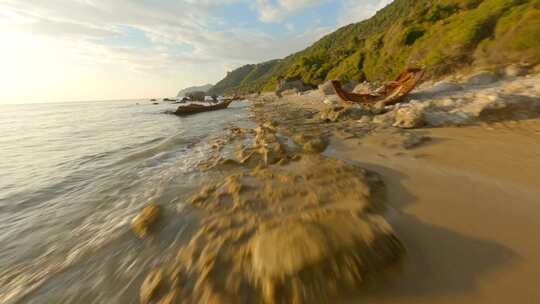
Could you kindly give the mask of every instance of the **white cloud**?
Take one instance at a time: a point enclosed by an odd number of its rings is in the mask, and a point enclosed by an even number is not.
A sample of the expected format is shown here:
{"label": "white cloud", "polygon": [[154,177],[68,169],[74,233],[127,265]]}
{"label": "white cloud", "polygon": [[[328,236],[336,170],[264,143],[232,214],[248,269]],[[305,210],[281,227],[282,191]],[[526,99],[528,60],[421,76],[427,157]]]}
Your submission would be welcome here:
{"label": "white cloud", "polygon": [[[91,67],[93,74],[121,77],[121,72],[132,72],[138,75],[146,74],[150,77],[160,77],[161,81],[155,80],[154,85],[167,82],[177,90],[179,86],[219,80],[232,67],[282,57],[302,49],[330,31],[332,27],[319,27],[315,24],[304,33],[299,31],[292,24],[284,26],[289,30],[275,35],[253,28],[237,28],[221,24],[212,14],[224,4],[249,5],[263,21],[272,22],[291,16],[299,11],[332,0],[256,0],[191,0],[161,1],[117,0],[54,0],[40,1],[18,0],[0,0],[0,34],[18,34],[10,37],[11,43],[18,44],[17,35],[24,36],[27,41],[43,39],[43,43],[36,44],[34,49],[21,52],[4,50],[3,62],[11,64],[13,73],[18,73],[20,81],[31,88],[31,82],[39,84],[44,75],[51,71],[54,64],[65,64],[56,72],[64,71],[75,89],[76,73],[82,73],[81,77],[85,79],[85,67]],[[48,63],[43,66],[43,72],[29,72],[40,60]],[[44,86],[39,95],[46,95]],[[39,48],[46,51],[41,56]],[[13,94],[17,94],[17,89],[12,89]],[[145,40],[137,42],[129,39]],[[85,86],[90,86],[90,82],[85,82]],[[58,78],[56,84],[63,82]]]}
{"label": "white cloud", "polygon": [[343,5],[340,16],[339,21],[340,25],[346,25],[364,20],[369,18],[376,14],[380,10],[389,4],[394,0],[373,0],[367,1],[347,0]]}
{"label": "white cloud", "polygon": [[255,7],[259,14],[260,21],[271,23],[269,22],[280,22],[284,21],[287,17],[293,14],[302,9],[319,5],[331,0],[277,0],[277,2],[270,0],[256,0]]}

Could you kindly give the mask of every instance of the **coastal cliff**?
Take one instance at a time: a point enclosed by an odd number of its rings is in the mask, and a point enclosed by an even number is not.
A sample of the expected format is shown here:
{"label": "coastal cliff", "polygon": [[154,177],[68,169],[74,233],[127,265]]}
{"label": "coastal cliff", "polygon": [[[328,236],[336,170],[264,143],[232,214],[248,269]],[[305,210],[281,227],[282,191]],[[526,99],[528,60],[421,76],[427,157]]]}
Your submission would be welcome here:
{"label": "coastal cliff", "polygon": [[189,87],[181,90],[178,92],[177,97],[183,97],[190,93],[196,92],[200,91],[205,92],[209,91],[213,86],[212,84],[205,84],[207,85]]}
{"label": "coastal cliff", "polygon": [[416,65],[424,67],[428,77],[437,78],[470,68],[496,68],[515,63],[532,65],[540,63],[540,2],[536,0],[396,0],[369,19],[343,27],[321,39],[306,49],[280,60],[275,60],[255,65],[247,65],[231,72],[211,90],[214,94],[233,93],[249,93],[275,90],[278,79],[299,77],[307,84],[317,85],[331,79],[365,81],[378,81],[390,79],[407,66]]}

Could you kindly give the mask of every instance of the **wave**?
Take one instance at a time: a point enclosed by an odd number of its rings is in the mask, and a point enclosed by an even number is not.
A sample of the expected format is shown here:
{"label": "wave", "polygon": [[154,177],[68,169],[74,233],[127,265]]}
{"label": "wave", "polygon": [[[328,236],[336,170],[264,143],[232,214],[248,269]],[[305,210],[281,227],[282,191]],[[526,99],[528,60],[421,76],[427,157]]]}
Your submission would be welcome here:
{"label": "wave", "polygon": [[164,140],[157,145],[134,153],[130,154],[114,164],[114,165],[118,165],[132,162],[145,159],[151,158],[164,152],[168,152],[177,151],[179,147],[183,148],[188,149],[192,147],[196,144],[200,142],[205,136],[198,136],[186,137],[182,134],[171,137]]}

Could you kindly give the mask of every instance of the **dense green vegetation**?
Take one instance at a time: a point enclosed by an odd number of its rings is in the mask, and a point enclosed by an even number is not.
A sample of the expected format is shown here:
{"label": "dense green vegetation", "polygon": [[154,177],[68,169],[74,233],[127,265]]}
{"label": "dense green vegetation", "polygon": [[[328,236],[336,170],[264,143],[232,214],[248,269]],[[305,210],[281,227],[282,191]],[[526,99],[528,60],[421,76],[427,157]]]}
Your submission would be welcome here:
{"label": "dense green vegetation", "polygon": [[326,36],[305,50],[289,56],[281,60],[276,60],[257,65],[247,65],[230,73],[213,89],[215,93],[232,92],[243,93],[274,89],[278,77],[290,78],[301,77],[306,83],[319,84],[329,79],[384,80],[394,77],[400,70],[412,65],[424,67],[429,75],[435,77],[445,75],[469,66],[496,66],[516,62],[540,63],[540,0],[396,0],[369,20],[346,26]]}
{"label": "dense green vegetation", "polygon": [[231,72],[228,72],[226,77],[215,85],[208,93],[212,94],[220,95],[226,92],[229,94],[252,92],[259,90],[270,77],[273,73],[273,69],[278,65],[279,59],[258,64],[245,65]]}

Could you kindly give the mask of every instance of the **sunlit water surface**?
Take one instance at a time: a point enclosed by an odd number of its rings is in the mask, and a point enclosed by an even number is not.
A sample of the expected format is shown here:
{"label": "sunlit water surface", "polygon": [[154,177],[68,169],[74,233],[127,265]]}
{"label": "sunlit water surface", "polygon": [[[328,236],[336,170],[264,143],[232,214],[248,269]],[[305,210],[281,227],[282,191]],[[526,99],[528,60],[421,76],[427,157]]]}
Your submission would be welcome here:
{"label": "sunlit water surface", "polygon": [[[182,212],[186,199],[204,180],[204,176],[196,168],[197,163],[204,159],[210,150],[209,140],[221,134],[230,123],[247,123],[246,102],[235,102],[229,109],[183,117],[165,114],[176,106],[167,102],[155,106],[147,101],[116,101],[54,104],[0,105],[0,303],[124,303],[137,302],[138,288],[147,270],[174,255],[190,222],[189,217]],[[159,233],[148,240],[140,241],[130,232],[130,221],[143,206],[150,201],[162,204],[169,215]]]}

